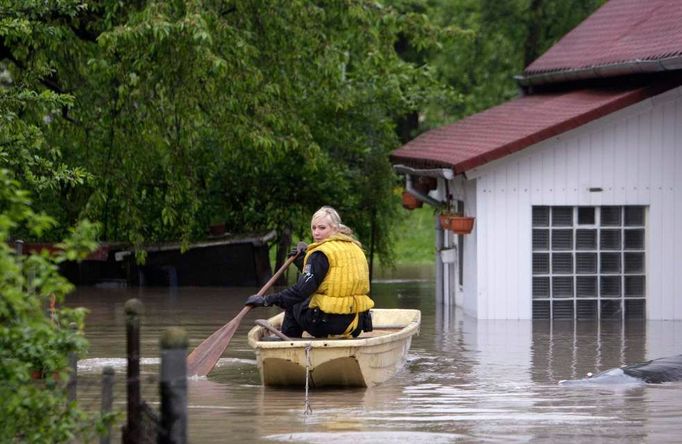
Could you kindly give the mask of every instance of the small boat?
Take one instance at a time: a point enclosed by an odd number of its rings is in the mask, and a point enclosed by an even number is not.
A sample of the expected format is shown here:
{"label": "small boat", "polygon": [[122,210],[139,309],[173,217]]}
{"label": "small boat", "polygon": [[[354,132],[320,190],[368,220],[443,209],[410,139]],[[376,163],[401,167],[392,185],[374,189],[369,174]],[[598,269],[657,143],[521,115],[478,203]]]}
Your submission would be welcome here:
{"label": "small boat", "polygon": [[[373,332],[364,332],[356,338],[340,339],[310,337],[270,340],[269,333],[263,326],[256,326],[248,332],[248,344],[255,350],[262,383],[267,386],[306,386],[306,373],[310,387],[367,387],[384,382],[397,373],[405,363],[412,338],[419,331],[421,316],[420,310],[408,309],[371,309]],[[274,327],[279,329],[282,323],[284,312],[267,320]]]}

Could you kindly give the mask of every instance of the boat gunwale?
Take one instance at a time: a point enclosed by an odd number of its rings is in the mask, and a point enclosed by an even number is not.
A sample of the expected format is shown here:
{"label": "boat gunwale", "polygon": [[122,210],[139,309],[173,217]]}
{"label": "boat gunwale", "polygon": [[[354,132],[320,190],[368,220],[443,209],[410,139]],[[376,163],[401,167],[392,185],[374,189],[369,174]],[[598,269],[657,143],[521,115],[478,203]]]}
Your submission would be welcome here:
{"label": "boat gunwale", "polygon": [[[310,346],[315,349],[352,348],[359,348],[375,346],[404,339],[412,336],[418,333],[421,321],[421,314],[420,310],[414,309],[375,309],[385,311],[398,310],[402,312],[407,312],[412,315],[412,319],[394,332],[389,333],[384,335],[364,338],[341,338],[337,339],[315,338],[297,338],[291,341],[263,341],[256,339],[261,331],[266,330],[262,327],[256,326],[251,329],[248,334],[248,342],[251,347],[256,350],[287,349],[304,349]],[[283,317],[283,312],[270,318],[270,322],[279,317]],[[381,325],[378,325],[374,330],[382,330]]]}

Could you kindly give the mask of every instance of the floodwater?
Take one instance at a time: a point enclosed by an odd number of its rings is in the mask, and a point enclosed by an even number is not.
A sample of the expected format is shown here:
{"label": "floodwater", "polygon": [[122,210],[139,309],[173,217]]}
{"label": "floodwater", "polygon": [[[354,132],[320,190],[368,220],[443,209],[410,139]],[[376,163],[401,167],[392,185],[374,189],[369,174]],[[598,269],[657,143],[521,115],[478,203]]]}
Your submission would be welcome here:
{"label": "floodwater", "polygon": [[[558,381],[572,379],[627,364],[682,353],[682,322],[593,323],[512,321],[476,321],[457,310],[435,307],[433,278],[429,269],[401,269],[374,282],[372,292],[379,308],[416,308],[422,311],[421,334],[414,338],[405,368],[388,382],[368,389],[338,390],[313,390],[308,394],[312,414],[305,415],[305,391],[301,389],[277,389],[261,387],[254,354],[245,338],[255,319],[277,314],[277,308],[255,309],[245,318],[215,370],[206,378],[189,380],[189,438],[192,443],[248,442],[344,443],[461,442],[680,442],[682,395],[682,382],[653,385],[626,383],[561,385]],[[167,326],[182,326],[188,331],[192,348],[229,320],[241,309],[243,301],[256,288],[109,289],[81,288],[68,299],[71,306],[84,306],[90,310],[86,335],[91,343],[89,354],[79,361],[78,399],[86,409],[99,411],[101,373],[104,366],[113,366],[116,372],[115,407],[125,418],[125,300],[138,297],[146,307],[142,320],[142,369],[143,399],[158,409],[159,336]],[[119,426],[113,436],[114,442],[121,440]]]}

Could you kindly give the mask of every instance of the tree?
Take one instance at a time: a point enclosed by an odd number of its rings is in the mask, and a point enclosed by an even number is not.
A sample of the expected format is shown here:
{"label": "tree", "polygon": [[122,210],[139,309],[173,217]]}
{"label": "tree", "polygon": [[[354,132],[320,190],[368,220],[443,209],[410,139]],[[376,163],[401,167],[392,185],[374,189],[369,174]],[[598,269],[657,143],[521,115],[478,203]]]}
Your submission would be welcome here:
{"label": "tree", "polygon": [[[49,121],[56,115],[66,118],[74,97],[49,87],[54,79],[49,53],[59,48],[65,30],[59,23],[61,19],[78,13],[77,2],[15,2],[2,0],[0,4],[0,323],[0,413],[0,427],[4,440],[15,442],[68,442],[76,436],[90,440],[98,427],[98,419],[80,410],[76,402],[67,402],[65,386],[68,353],[83,353],[87,345],[82,335],[84,310],[60,308],[66,294],[73,288],[58,272],[58,263],[65,260],[78,260],[94,248],[97,226],[84,219],[76,229],[63,228],[59,231],[70,234],[62,244],[61,253],[18,255],[9,245],[17,239],[42,237],[57,227],[57,222],[43,212],[37,211],[26,187],[39,194],[53,194],[56,190],[80,186],[88,180],[88,174],[78,166],[72,167],[63,162],[61,147],[48,143],[44,135]],[[46,377],[38,381],[30,379],[33,372],[42,373]],[[57,303],[50,316],[45,315],[50,302]],[[51,15],[51,20],[34,20]]]}
{"label": "tree", "polygon": [[[84,218],[102,222],[102,239],[126,241],[138,246],[148,242],[181,239],[185,245],[204,236],[206,228],[216,220],[224,221],[231,232],[261,231],[275,227],[280,233],[306,231],[310,214],[322,204],[335,205],[364,242],[374,245],[378,253],[390,259],[391,221],[396,209],[396,179],[387,160],[388,152],[425,129],[491,107],[519,93],[512,77],[523,69],[524,61],[540,53],[604,0],[427,1],[391,0],[388,7],[369,0],[318,3],[301,0],[164,1],[142,0],[130,3],[66,0],[51,2],[5,0],[0,35],[0,53],[8,82],[2,92],[21,87],[44,100],[20,109],[7,102],[0,142],[0,165],[10,169],[25,188],[33,191],[35,206],[54,216],[59,224],[42,236],[57,240],[65,234],[67,227]],[[46,137],[18,130],[21,125],[38,128]],[[27,134],[26,140],[15,140],[15,134]]]}
{"label": "tree", "polygon": [[[44,130],[54,118],[68,118],[67,109],[73,104],[74,96],[65,93],[55,82],[53,55],[61,50],[65,35],[70,33],[63,20],[77,14],[79,10],[78,2],[70,1],[41,2],[33,1],[0,0],[0,167],[9,169],[24,189],[32,190],[35,196],[46,196],[45,202],[49,202],[54,193],[61,188],[77,187],[85,183],[90,177],[83,168],[65,163],[60,145],[45,142]],[[62,227],[62,233],[66,233],[66,227]]]}
{"label": "tree", "polygon": [[[185,244],[204,236],[206,227],[217,217],[225,220],[230,231],[239,232],[276,228],[281,232],[307,226],[310,214],[324,203],[337,206],[346,219],[354,223],[361,238],[368,241],[372,226],[390,227],[395,179],[386,156],[399,143],[394,131],[396,119],[447,93],[428,68],[399,59],[393,47],[398,35],[408,35],[422,49],[448,35],[430,24],[425,15],[402,13],[369,0],[318,3],[300,0],[166,1],[146,0],[123,7],[117,2],[55,2],[68,10],[17,8],[15,15],[35,27],[51,29],[59,42],[37,40],[32,33],[22,37],[35,51],[23,51],[7,33],[1,40],[7,66],[15,79],[23,78],[38,91],[68,93],[67,100],[49,114],[49,123],[44,123],[46,110],[20,117],[44,128],[55,157],[81,176],[37,193],[36,204],[57,217],[61,230],[85,216],[103,223],[103,239],[129,241],[138,246],[145,242],[181,239]],[[374,230],[377,251],[388,256],[390,251],[388,230]],[[30,77],[24,71],[37,60],[50,60],[46,69]],[[26,161],[7,166],[17,171]],[[49,234],[57,239],[61,233],[57,229]]]}
{"label": "tree", "polygon": [[518,95],[519,90],[514,79],[531,62],[537,58],[568,32],[603,4],[606,0],[507,0],[502,2],[493,0],[430,0],[425,2],[416,0],[389,0],[403,11],[423,11],[442,27],[453,26],[463,30],[463,38],[452,40],[436,50],[424,52],[408,51],[407,56],[412,60],[421,60],[433,67],[437,77],[450,85],[452,89],[460,94],[460,101],[435,101],[422,110],[420,131],[454,121],[499,104]]}

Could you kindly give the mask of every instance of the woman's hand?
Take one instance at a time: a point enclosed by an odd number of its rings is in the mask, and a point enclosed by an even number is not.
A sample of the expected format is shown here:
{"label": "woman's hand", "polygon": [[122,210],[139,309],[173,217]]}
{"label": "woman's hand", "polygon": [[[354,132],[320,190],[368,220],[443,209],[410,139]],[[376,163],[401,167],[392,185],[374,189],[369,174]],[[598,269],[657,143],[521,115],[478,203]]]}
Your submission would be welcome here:
{"label": "woman's hand", "polygon": [[249,296],[245,302],[245,305],[255,307],[262,307],[267,306],[269,305],[266,298],[260,295],[256,294]]}

